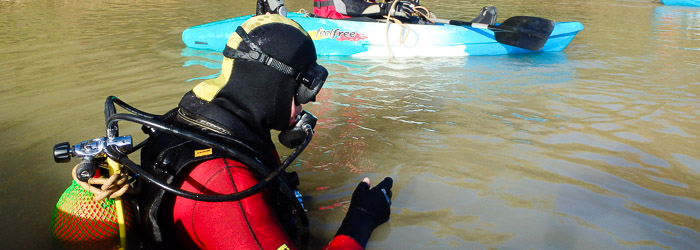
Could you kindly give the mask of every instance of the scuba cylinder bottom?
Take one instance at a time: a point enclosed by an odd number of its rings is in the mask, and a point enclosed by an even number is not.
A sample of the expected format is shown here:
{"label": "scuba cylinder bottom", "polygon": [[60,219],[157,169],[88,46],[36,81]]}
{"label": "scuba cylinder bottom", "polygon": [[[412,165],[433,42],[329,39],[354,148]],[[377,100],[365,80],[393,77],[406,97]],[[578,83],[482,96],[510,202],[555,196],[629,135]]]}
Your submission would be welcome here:
{"label": "scuba cylinder bottom", "polygon": [[[120,246],[119,228],[117,221],[117,213],[114,199],[107,198],[99,201],[94,201],[94,194],[82,188],[73,180],[72,185],[67,188],[58,201],[52,216],[52,223],[51,230],[54,241],[57,245],[64,249],[114,249]],[[131,228],[133,224],[133,214],[131,207],[127,205],[124,209],[127,230]]]}

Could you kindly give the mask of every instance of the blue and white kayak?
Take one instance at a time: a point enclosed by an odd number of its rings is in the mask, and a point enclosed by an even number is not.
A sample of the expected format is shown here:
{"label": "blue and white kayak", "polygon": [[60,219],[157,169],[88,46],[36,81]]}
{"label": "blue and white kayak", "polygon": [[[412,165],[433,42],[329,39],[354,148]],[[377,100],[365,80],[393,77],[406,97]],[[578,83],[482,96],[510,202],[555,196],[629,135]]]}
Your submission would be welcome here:
{"label": "blue and white kayak", "polygon": [[[288,17],[300,24],[309,34],[314,41],[318,55],[327,56],[388,57],[407,57],[424,56],[428,57],[482,55],[496,55],[534,52],[529,50],[499,43],[495,40],[493,31],[486,29],[474,28],[467,26],[440,24],[401,24],[381,22],[369,22],[331,19],[310,17],[297,13],[288,13]],[[187,29],[182,34],[182,39],[186,46],[192,48],[222,51],[230,35],[245,21],[253,15],[243,16],[195,26]],[[560,22],[555,24],[553,31],[540,51],[562,51],[584,27],[580,22]]]}
{"label": "blue and white kayak", "polygon": [[700,0],[661,0],[662,3],[666,5],[676,5],[683,6],[700,7]]}

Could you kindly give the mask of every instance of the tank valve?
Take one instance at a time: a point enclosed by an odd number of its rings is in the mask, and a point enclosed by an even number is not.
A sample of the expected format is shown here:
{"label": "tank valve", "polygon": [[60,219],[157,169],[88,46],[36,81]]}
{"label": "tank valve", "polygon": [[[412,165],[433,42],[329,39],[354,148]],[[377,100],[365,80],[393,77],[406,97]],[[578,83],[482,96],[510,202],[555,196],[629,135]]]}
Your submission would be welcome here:
{"label": "tank valve", "polygon": [[105,149],[109,146],[115,145],[120,151],[128,151],[132,149],[132,140],[131,136],[123,136],[119,137],[108,139],[104,137],[84,141],[71,147],[68,142],[63,142],[55,145],[53,150],[54,160],[58,163],[63,163],[71,161],[71,157],[86,158],[93,158],[105,156]]}

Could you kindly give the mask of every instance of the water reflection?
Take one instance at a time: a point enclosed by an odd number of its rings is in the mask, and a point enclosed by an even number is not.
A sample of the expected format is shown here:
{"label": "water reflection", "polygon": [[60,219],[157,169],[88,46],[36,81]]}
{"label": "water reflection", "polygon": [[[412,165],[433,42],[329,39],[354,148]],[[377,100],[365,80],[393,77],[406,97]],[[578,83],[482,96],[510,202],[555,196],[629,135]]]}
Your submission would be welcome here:
{"label": "water reflection", "polygon": [[700,38],[700,11],[695,7],[673,6],[664,5],[655,8],[652,16],[653,22],[653,32],[658,33],[658,36],[654,38],[661,42],[666,46],[675,46],[682,49],[691,50],[695,51],[700,50],[700,46],[697,42]]}
{"label": "water reflection", "polygon": [[[698,176],[656,150],[650,150],[644,145],[651,142],[663,144],[665,140],[654,134],[660,132],[693,139],[697,131],[685,131],[669,121],[690,122],[696,115],[681,110],[698,104],[697,100],[675,99],[680,110],[672,107],[658,108],[664,97],[629,85],[639,76],[611,74],[610,81],[574,80],[582,77],[577,63],[569,63],[566,54],[542,54],[521,56],[464,58],[394,61],[355,60],[332,63],[334,83],[327,88],[333,93],[332,106],[351,107],[362,116],[358,122],[369,132],[353,131],[365,136],[376,149],[358,156],[382,160],[373,172],[392,173],[405,180],[397,189],[397,208],[391,232],[416,230],[403,222],[422,217],[432,218],[421,231],[439,238],[426,241],[429,247],[479,247],[496,245],[516,247],[512,242],[544,242],[561,247],[591,247],[605,245],[646,246],[690,246],[696,242],[698,196],[687,191],[694,189],[685,176]],[[650,133],[646,128],[630,122],[628,117],[640,117],[642,121],[662,124]],[[613,234],[609,242],[592,243],[576,239],[595,238]],[[675,150],[676,154],[695,162],[692,151]],[[657,219],[651,232],[649,226],[640,228],[634,223],[647,223]],[[332,137],[329,141],[342,141],[343,137]],[[418,243],[412,239],[405,244]],[[578,86],[589,83],[594,86]]]}
{"label": "water reflection", "polygon": [[[223,59],[223,55],[219,52],[212,51],[206,50],[199,50],[186,47],[181,51],[180,55],[186,59],[182,67],[199,66],[205,67],[207,69],[221,69],[221,62]],[[216,78],[220,73],[220,72],[212,74],[203,76],[197,76],[193,78],[188,79],[187,82],[196,81],[200,81],[208,79]]]}
{"label": "water reflection", "polygon": [[[327,88],[334,98],[325,100],[345,109],[355,109],[362,117],[352,123],[359,123],[367,131],[353,131],[357,135],[369,134],[365,138],[375,149],[358,156],[370,159],[381,159],[381,163],[373,171],[374,175],[391,174],[403,180],[397,187],[396,207],[400,207],[393,218],[392,233],[404,229],[404,222],[415,222],[415,218],[429,218],[415,226],[427,224],[417,235],[435,235],[449,240],[427,240],[427,246],[440,247],[455,247],[472,241],[487,245],[499,245],[514,237],[515,233],[504,233],[499,230],[486,230],[480,226],[491,224],[488,213],[484,214],[485,220],[479,220],[480,216],[464,214],[464,211],[475,211],[481,206],[473,204],[480,196],[492,194],[488,186],[499,178],[498,167],[493,168],[488,153],[520,139],[495,136],[490,120],[494,118],[512,124],[520,123],[517,119],[528,122],[534,117],[542,116],[541,112],[534,116],[531,109],[524,109],[514,112],[507,107],[516,100],[512,96],[541,96],[530,94],[526,89],[530,87],[540,88],[544,84],[565,84],[576,73],[570,68],[566,69],[556,65],[567,62],[566,55],[556,53],[521,56],[377,60],[365,59],[339,60],[330,63],[332,83]],[[515,204],[531,203],[537,208],[537,203],[513,194],[496,199]],[[508,70],[518,71],[518,77],[502,73]],[[310,164],[338,158],[314,159],[310,160]],[[324,141],[344,141],[342,137],[334,137]],[[330,163],[332,167],[343,169],[345,165]],[[473,218],[454,225],[456,219]],[[500,110],[510,110],[500,116]],[[339,113],[330,117],[344,117]],[[455,230],[464,227],[472,229]]]}

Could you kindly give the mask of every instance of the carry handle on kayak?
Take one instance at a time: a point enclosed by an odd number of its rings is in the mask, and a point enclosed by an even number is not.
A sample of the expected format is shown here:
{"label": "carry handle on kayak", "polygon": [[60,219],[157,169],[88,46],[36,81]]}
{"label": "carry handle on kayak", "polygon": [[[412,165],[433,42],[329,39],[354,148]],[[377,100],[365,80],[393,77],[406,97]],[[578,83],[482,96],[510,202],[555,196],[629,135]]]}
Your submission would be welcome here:
{"label": "carry handle on kayak", "polygon": [[499,25],[493,25],[454,20],[438,19],[431,19],[437,23],[465,26],[482,29],[488,29],[494,31],[495,35],[495,40],[500,43],[534,51],[540,50],[544,45],[552,32],[554,28],[554,22],[545,18],[525,16],[516,16],[507,19]]}

